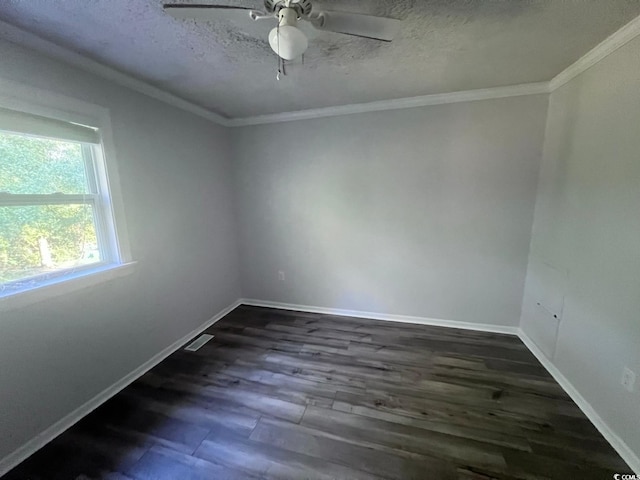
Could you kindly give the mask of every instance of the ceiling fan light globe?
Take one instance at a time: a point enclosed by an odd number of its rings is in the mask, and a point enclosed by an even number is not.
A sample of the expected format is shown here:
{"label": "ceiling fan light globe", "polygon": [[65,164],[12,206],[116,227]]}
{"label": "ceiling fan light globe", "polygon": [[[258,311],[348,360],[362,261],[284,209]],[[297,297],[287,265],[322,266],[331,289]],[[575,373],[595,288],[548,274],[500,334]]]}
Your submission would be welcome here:
{"label": "ceiling fan light globe", "polygon": [[307,38],[301,30],[294,26],[286,25],[272,29],[269,34],[269,43],[274,52],[282,58],[286,60],[293,60],[303,54],[308,49],[308,42]]}

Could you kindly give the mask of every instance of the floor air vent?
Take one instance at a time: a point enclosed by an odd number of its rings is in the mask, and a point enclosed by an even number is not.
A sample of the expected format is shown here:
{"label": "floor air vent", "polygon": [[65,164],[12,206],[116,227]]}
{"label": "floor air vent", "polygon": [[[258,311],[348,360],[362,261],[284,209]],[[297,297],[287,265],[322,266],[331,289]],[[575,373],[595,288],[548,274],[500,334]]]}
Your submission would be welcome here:
{"label": "floor air vent", "polygon": [[203,334],[198,338],[188,345],[184,350],[189,351],[196,351],[199,349],[215,336],[208,334]]}

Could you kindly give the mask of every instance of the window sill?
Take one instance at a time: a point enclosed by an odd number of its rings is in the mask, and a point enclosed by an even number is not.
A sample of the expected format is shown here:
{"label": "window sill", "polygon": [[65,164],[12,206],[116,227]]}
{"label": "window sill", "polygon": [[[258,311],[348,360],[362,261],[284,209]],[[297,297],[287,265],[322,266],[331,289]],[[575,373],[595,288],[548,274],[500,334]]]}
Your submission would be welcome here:
{"label": "window sill", "polygon": [[31,289],[10,294],[0,297],[0,312],[4,312],[17,309],[86,288],[120,277],[126,276],[132,273],[137,262],[131,262],[117,265],[105,265],[79,272],[73,276],[61,278]]}

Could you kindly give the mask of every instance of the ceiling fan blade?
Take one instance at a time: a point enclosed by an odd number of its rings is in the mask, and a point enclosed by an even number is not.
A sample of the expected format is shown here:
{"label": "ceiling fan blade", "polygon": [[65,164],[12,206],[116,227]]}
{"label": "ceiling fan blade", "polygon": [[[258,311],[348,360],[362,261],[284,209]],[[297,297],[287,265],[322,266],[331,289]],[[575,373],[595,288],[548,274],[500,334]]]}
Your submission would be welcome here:
{"label": "ceiling fan blade", "polygon": [[323,11],[318,14],[318,21],[312,21],[313,25],[320,30],[333,32],[389,42],[392,41],[395,35],[399,30],[401,24],[400,20],[389,18],[358,14],[347,13],[331,11]]}
{"label": "ceiling fan blade", "polygon": [[179,19],[215,20],[220,18],[221,11],[237,10],[250,12],[255,9],[248,7],[202,4],[164,4],[163,7],[164,11],[173,17]]}

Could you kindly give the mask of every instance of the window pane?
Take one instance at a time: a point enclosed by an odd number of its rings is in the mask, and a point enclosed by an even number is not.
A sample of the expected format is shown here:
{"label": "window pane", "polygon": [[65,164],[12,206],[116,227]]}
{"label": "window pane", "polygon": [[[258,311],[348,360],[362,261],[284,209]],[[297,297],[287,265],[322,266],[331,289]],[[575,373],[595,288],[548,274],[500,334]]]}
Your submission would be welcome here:
{"label": "window pane", "polygon": [[58,192],[70,194],[88,193],[87,184],[81,143],[72,142],[42,138],[4,132],[0,131],[0,192],[4,191],[15,194],[49,194]]}
{"label": "window pane", "polygon": [[24,278],[93,263],[100,262],[93,212],[91,205],[40,205],[34,206],[0,207],[0,284]]}

